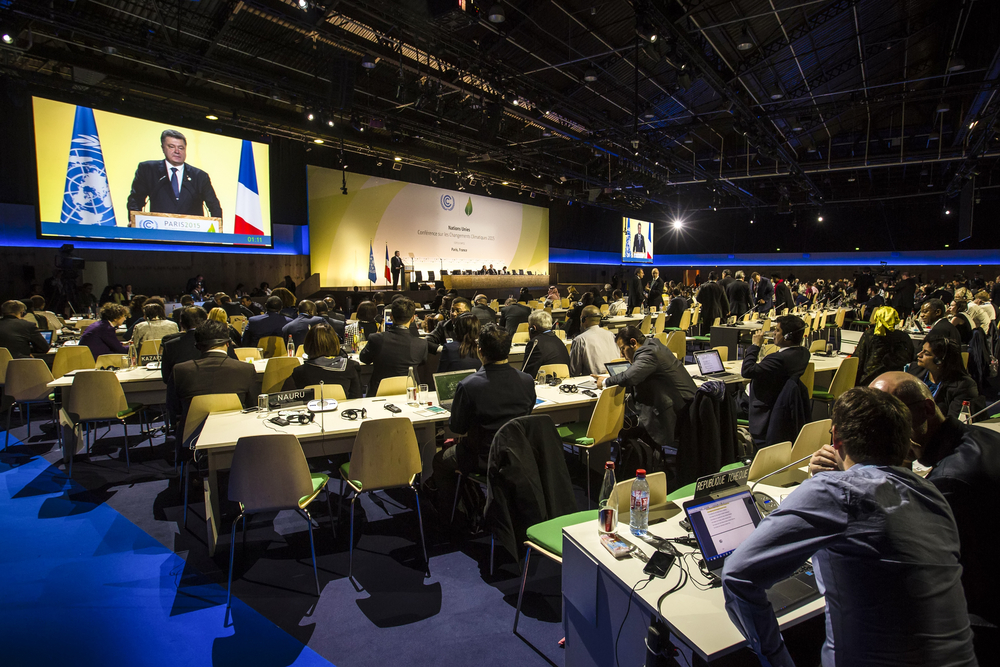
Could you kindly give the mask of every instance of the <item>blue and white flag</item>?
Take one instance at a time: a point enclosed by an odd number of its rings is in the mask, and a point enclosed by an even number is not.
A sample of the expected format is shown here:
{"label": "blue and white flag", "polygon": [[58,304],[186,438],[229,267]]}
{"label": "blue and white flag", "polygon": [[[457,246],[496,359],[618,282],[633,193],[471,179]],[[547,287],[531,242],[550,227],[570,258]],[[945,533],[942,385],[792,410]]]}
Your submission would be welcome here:
{"label": "blue and white flag", "polygon": [[370,258],[368,276],[370,282],[374,283],[377,279],[377,275],[374,262],[373,247],[370,242]]}
{"label": "blue and white flag", "polygon": [[90,108],[77,106],[67,168],[66,182],[60,219],[61,223],[114,226],[116,222],[108,179],[93,112]]}

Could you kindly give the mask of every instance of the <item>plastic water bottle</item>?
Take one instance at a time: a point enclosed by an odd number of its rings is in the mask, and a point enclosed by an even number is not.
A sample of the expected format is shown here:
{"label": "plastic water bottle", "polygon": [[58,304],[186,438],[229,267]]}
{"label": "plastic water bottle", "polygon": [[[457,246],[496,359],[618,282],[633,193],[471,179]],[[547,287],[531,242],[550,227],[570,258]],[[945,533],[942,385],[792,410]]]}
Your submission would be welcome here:
{"label": "plastic water bottle", "polygon": [[614,462],[608,461],[605,466],[604,478],[600,492],[598,506],[598,534],[614,534],[617,529],[617,509],[618,501],[615,490]]}
{"label": "plastic water bottle", "polygon": [[970,401],[963,401],[961,411],[958,420],[964,424],[971,424],[972,420]]}
{"label": "plastic water bottle", "polygon": [[648,531],[649,497],[650,493],[645,469],[638,469],[636,478],[632,485],[630,503],[630,530],[633,535],[641,537],[646,535]]}
{"label": "plastic water bottle", "polygon": [[295,357],[295,347],[292,336],[289,334],[287,341],[287,356],[291,357]]}
{"label": "plastic water bottle", "polygon": [[407,405],[414,407],[419,407],[419,396],[418,398],[419,385],[417,381],[414,367],[410,365],[408,372],[406,383]]}

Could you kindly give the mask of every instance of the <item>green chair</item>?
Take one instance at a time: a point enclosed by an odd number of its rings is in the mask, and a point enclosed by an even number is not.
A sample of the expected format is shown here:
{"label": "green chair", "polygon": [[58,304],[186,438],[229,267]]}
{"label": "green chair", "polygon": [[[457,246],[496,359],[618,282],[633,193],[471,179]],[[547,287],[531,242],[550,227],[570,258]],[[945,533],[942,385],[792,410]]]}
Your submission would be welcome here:
{"label": "green chair", "polygon": [[519,619],[520,609],[527,579],[532,549],[549,559],[560,564],[562,563],[562,532],[564,528],[590,521],[594,522],[596,531],[596,523],[598,516],[598,510],[587,510],[561,516],[533,525],[527,529],[525,545],[527,547],[521,585],[518,597],[512,633],[516,634]]}
{"label": "green chair", "polygon": [[588,504],[591,498],[590,477],[590,450],[594,447],[611,441],[617,438],[623,424],[625,407],[625,388],[620,386],[604,388],[601,393],[588,423],[574,422],[558,427],[558,433],[563,442],[583,450],[587,477],[586,485]]}

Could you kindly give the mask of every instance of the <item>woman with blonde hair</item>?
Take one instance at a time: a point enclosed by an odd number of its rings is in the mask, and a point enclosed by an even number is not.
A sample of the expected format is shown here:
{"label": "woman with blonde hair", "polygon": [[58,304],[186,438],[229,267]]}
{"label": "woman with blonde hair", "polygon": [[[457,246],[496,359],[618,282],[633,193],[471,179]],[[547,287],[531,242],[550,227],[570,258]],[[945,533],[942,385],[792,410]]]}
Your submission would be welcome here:
{"label": "woman with blonde hair", "polygon": [[231,341],[234,348],[240,346],[242,337],[240,333],[235,328],[230,325],[227,313],[220,307],[215,307],[208,314],[208,319],[218,321],[227,324]]}

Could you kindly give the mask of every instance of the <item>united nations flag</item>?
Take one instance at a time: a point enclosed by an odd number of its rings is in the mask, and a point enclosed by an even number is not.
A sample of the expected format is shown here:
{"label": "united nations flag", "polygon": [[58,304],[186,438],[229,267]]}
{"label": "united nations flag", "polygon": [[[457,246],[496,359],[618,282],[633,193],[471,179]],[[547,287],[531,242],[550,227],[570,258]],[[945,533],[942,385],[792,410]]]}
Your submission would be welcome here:
{"label": "united nations flag", "polygon": [[69,155],[65,189],[60,219],[60,223],[115,226],[116,220],[100,142],[92,109],[77,106]]}

